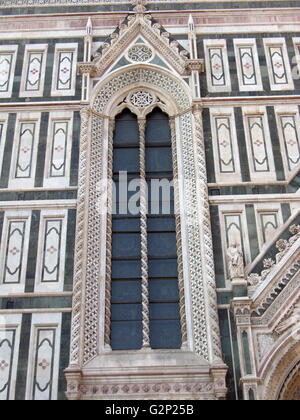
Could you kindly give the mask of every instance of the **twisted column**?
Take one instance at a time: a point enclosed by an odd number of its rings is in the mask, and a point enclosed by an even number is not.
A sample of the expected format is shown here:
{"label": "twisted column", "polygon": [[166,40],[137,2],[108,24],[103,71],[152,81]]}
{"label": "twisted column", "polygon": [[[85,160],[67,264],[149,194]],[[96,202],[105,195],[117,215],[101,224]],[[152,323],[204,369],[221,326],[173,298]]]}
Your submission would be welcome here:
{"label": "twisted column", "polygon": [[113,140],[115,125],[115,120],[110,120],[109,125],[108,143],[107,170],[107,220],[106,243],[106,267],[105,290],[105,317],[104,338],[104,342],[105,346],[110,348],[111,322],[111,298],[112,276],[112,222],[113,200]]}
{"label": "twisted column", "polygon": [[201,221],[203,249],[203,256],[204,264],[203,268],[205,273],[204,277],[207,300],[208,313],[209,315],[207,320],[210,324],[209,333],[211,337],[211,356],[213,360],[220,361],[222,357],[220,334],[217,307],[217,301],[214,264],[213,247],[211,229],[208,192],[207,183],[204,136],[203,132],[202,109],[200,105],[196,104],[193,109],[195,128],[195,135],[197,155],[199,197],[201,201],[200,207],[201,217]]}
{"label": "twisted column", "polygon": [[140,143],[139,147],[140,169],[140,218],[141,240],[141,268],[142,290],[142,330],[143,342],[142,347],[146,348],[150,347],[149,310],[149,290],[148,267],[148,251],[147,228],[147,212],[148,202],[146,178],[145,161],[145,134],[146,120],[142,119],[138,119],[139,131],[139,137]]}
{"label": "twisted column", "polygon": [[178,274],[179,298],[181,328],[182,342],[183,347],[187,345],[187,326],[186,319],[185,296],[184,282],[183,267],[183,258],[181,230],[181,221],[179,199],[178,165],[176,145],[176,134],[175,119],[171,117],[169,124],[170,124],[172,152],[173,170],[174,193],[175,203],[175,213],[176,235],[177,254]]}

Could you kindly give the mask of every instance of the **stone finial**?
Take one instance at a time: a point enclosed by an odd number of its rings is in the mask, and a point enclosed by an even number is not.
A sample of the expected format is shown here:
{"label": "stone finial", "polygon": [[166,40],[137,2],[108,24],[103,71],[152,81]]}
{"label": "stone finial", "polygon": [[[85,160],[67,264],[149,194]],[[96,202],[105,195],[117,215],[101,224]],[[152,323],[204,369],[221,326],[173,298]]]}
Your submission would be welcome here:
{"label": "stone finial", "polygon": [[135,13],[140,15],[145,13],[146,11],[146,7],[145,7],[147,2],[145,1],[147,0],[133,0],[132,3],[133,7],[134,5],[133,9]]}
{"label": "stone finial", "polygon": [[91,18],[89,18],[86,26],[86,34],[88,35],[92,35],[93,31],[93,27]]}
{"label": "stone finial", "polygon": [[193,17],[190,13],[188,23],[188,27],[190,32],[194,32],[194,22]]}

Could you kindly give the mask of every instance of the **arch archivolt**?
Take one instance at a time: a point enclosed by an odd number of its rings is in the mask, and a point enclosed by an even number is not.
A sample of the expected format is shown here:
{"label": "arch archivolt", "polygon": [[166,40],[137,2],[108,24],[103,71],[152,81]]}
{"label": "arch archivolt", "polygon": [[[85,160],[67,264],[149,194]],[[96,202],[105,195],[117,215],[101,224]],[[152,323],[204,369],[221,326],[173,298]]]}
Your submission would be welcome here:
{"label": "arch archivolt", "polygon": [[111,112],[118,97],[127,92],[135,90],[133,89],[153,92],[164,97],[166,101],[165,105],[166,107],[165,111],[171,116],[184,112],[191,109],[192,101],[188,86],[169,71],[164,69],[158,69],[157,67],[149,65],[136,65],[126,69],[122,69],[114,72],[104,79],[99,81],[94,90],[91,100],[92,110],[106,115]]}
{"label": "arch archivolt", "polygon": [[[186,348],[195,353],[206,363],[221,359],[221,355],[214,275],[213,258],[206,179],[206,173],[201,111],[200,107],[192,108],[192,99],[188,86],[169,71],[148,65],[140,65],[120,70],[99,81],[93,92],[90,106],[82,110],[82,116],[77,225],[71,351],[71,366],[84,366],[102,352],[110,351],[105,342],[106,307],[109,303],[105,291],[107,287],[107,264],[103,263],[107,258],[107,176],[109,169],[109,148],[112,143],[113,123],[114,117],[126,107],[143,119],[156,105],[174,119],[172,139],[180,170],[179,202],[182,231],[180,235],[185,246],[181,247],[184,288],[181,296],[186,304]],[[200,244],[200,238],[204,238],[205,245]]]}
{"label": "arch archivolt", "polygon": [[261,389],[262,393],[261,398],[264,400],[268,400],[289,399],[288,396],[291,396],[298,387],[300,391],[300,342],[295,340],[291,334],[281,344],[270,356],[261,375]]}

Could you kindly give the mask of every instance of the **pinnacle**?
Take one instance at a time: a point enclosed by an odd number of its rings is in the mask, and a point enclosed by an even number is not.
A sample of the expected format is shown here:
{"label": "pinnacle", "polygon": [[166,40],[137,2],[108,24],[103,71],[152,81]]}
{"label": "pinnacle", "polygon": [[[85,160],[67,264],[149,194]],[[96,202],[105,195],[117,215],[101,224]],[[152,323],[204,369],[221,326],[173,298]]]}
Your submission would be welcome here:
{"label": "pinnacle", "polygon": [[132,3],[134,12],[137,14],[144,14],[146,11],[146,7],[147,1],[145,0],[133,0]]}

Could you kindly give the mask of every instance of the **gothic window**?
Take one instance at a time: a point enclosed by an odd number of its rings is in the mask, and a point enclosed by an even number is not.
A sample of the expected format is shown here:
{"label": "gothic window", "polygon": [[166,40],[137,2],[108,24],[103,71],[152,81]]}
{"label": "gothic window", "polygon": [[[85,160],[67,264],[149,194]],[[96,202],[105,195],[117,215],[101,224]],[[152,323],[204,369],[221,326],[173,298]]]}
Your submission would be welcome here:
{"label": "gothic window", "polygon": [[[176,235],[173,190],[170,184],[173,178],[171,139],[168,117],[157,108],[143,121],[138,121],[137,117],[127,109],[116,117],[113,144],[113,179],[115,187],[113,196],[112,235],[112,262],[111,317],[111,346],[113,350],[141,349],[145,344],[145,328],[149,335],[149,344],[152,349],[173,348],[181,348],[181,333],[179,308]],[[144,207],[140,184],[143,179],[148,188]]]}

